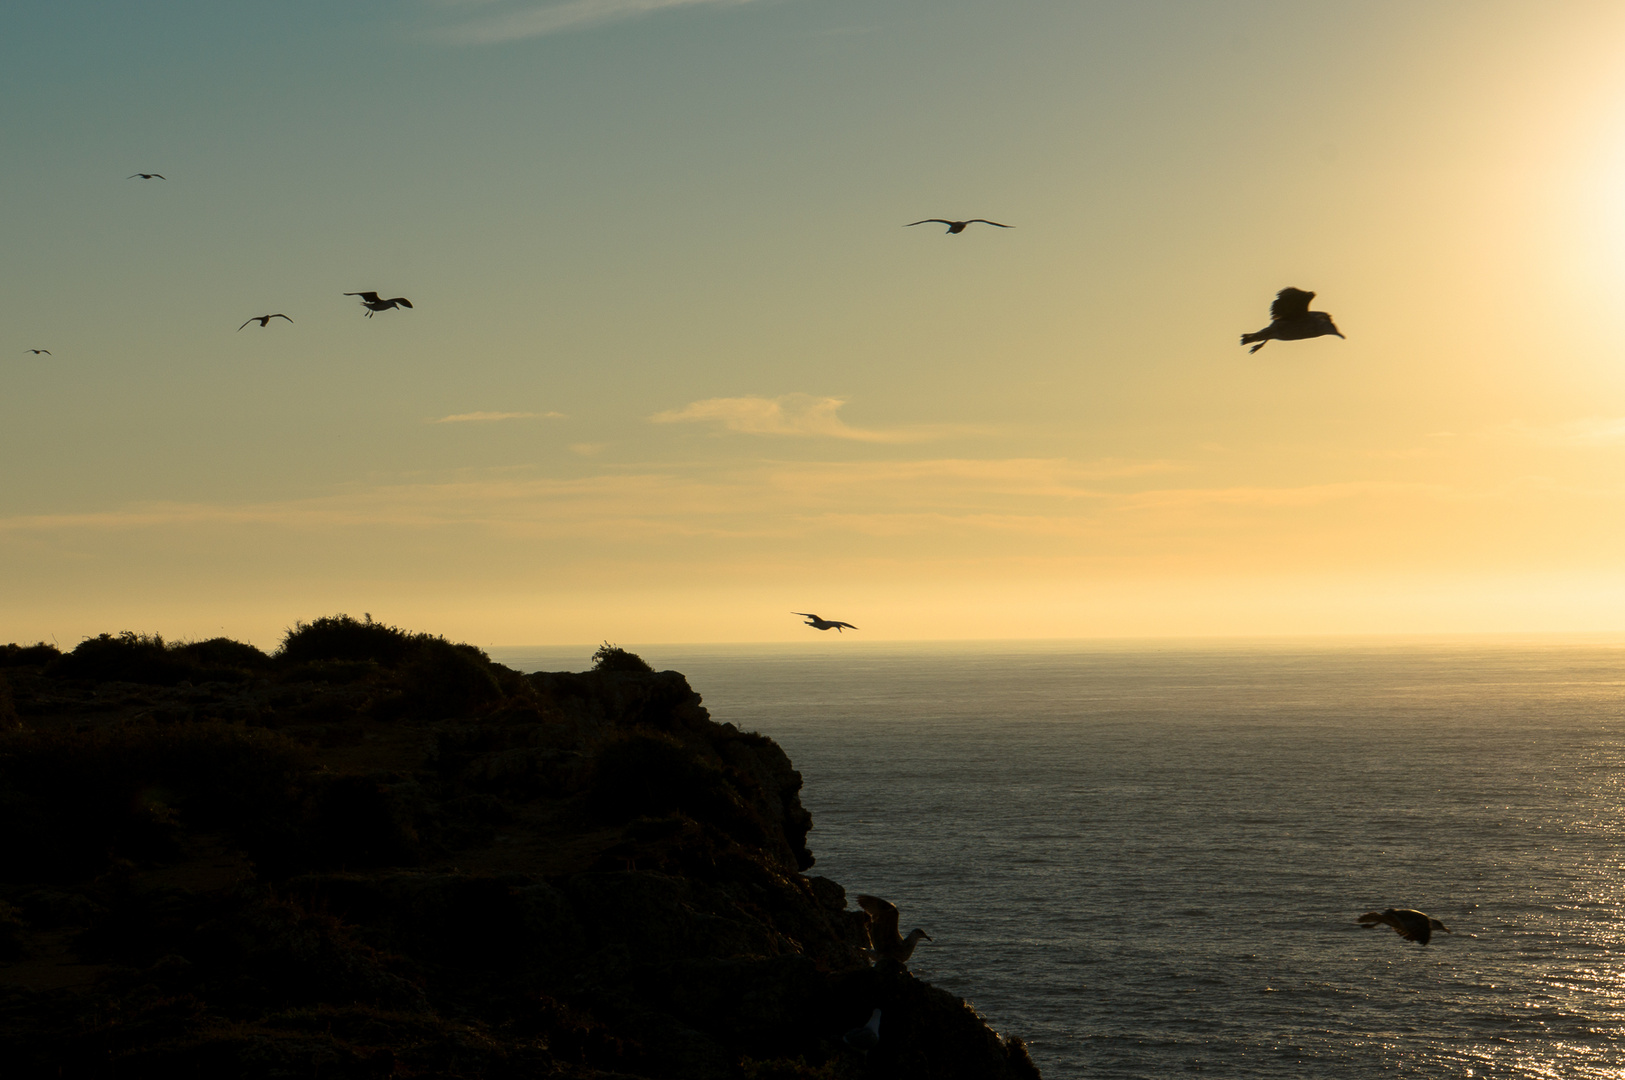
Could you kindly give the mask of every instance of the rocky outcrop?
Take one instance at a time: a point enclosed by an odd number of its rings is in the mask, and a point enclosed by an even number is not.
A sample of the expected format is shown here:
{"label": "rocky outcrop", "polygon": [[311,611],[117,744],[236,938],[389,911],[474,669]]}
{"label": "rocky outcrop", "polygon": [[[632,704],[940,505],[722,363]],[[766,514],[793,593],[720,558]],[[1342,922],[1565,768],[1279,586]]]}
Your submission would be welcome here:
{"label": "rocky outcrop", "polygon": [[[837,883],[811,875],[810,817],[799,802],[800,774],[772,740],[712,721],[684,678],[612,653],[594,672],[520,675],[463,646],[339,616],[296,629],[276,657],[224,640],[177,647],[137,635],[103,636],[62,657],[47,646],[0,650],[0,976],[0,1030],[11,1076],[514,1076],[710,1078],[1037,1077],[1020,1041],[996,1036],[963,1001],[920,981],[891,961],[867,962],[864,920]],[[879,1007],[884,1015],[880,1045],[864,1056],[840,1040]]]}

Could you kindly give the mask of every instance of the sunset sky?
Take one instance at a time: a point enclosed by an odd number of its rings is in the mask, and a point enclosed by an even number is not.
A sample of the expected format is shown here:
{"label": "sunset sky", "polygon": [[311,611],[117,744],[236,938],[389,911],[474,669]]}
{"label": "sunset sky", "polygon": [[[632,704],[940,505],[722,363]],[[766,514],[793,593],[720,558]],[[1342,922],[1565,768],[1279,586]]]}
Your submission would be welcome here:
{"label": "sunset sky", "polygon": [[[240,3],[55,0],[0,7],[0,641],[58,640],[122,628],[192,639],[224,633],[270,648],[293,621],[344,611],[482,644],[813,640],[791,610],[850,620],[867,640],[1625,630],[1625,7],[1616,0],[1292,0],[364,0]],[[1240,348],[1286,285],[1312,289],[1347,337]],[[363,319],[358,290],[408,297],[416,307]],[[903,226],[923,217],[992,217],[1013,229]]]}

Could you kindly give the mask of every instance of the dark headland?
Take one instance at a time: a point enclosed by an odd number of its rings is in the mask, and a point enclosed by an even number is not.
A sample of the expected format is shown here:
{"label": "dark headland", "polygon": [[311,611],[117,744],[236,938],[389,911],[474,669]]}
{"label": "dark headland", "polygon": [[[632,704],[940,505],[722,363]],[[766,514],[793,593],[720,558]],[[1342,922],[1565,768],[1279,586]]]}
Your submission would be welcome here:
{"label": "dark headland", "polygon": [[[1021,1040],[997,1036],[963,1000],[916,979],[894,961],[867,962],[864,920],[837,883],[812,875],[799,773],[772,739],[713,722],[681,674],[653,671],[633,654],[605,647],[591,672],[519,674],[466,645],[339,616],[296,627],[273,656],[227,638],[179,645],[130,634],[100,636],[62,654],[54,646],[0,646],[0,1044],[7,1077],[208,1078],[534,1077],[597,1078],[1037,1078]],[[879,1045],[864,1056],[841,1039],[882,1009]]]}

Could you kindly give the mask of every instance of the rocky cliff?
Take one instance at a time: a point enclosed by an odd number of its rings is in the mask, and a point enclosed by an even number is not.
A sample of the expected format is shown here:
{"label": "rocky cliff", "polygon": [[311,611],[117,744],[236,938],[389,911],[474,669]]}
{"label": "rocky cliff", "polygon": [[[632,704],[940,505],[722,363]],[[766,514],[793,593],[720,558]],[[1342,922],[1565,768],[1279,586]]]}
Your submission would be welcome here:
{"label": "rocky cliff", "polygon": [[[274,656],[226,639],[179,645],[129,634],[90,639],[66,655],[49,646],[0,648],[0,1027],[8,1076],[830,1078],[1036,1078],[1022,1043],[993,1033],[965,1002],[916,979],[896,963],[864,959],[865,923],[837,883],[806,873],[813,864],[799,773],[771,739],[713,722],[683,677],[606,647],[592,672],[520,675],[469,646],[338,616],[295,628]],[[863,1055],[841,1039],[882,1008],[880,1045]]]}

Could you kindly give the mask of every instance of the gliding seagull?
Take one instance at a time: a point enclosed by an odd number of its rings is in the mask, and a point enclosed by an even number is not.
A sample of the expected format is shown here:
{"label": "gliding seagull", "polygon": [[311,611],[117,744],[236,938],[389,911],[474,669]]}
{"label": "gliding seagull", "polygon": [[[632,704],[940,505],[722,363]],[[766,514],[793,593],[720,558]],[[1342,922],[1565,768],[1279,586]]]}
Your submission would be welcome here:
{"label": "gliding seagull", "polygon": [[375,290],[365,292],[347,293],[343,295],[359,297],[364,306],[369,309],[366,316],[370,318],[374,313],[399,307],[412,308],[411,302],[402,296],[383,301]]}
{"label": "gliding seagull", "polygon": [[52,355],[49,350],[41,349],[28,349],[28,351],[36,355]]}
{"label": "gliding seagull", "polygon": [[1405,940],[1417,942],[1424,946],[1428,944],[1434,930],[1452,933],[1442,922],[1414,909],[1398,909],[1390,908],[1379,912],[1373,911],[1361,915],[1357,921],[1368,930],[1380,925],[1388,925]]}
{"label": "gliding seagull", "polygon": [[274,318],[282,318],[291,323],[291,318],[278,312],[277,314],[267,315],[251,318],[239,327],[239,331],[251,323],[258,322],[262,328],[265,328],[270,320]]}
{"label": "gliding seagull", "polygon": [[842,632],[841,627],[859,629],[852,624],[840,621],[822,619],[817,614],[792,612],[809,620],[805,625],[811,626],[822,631],[832,628],[836,628],[838,633]]}
{"label": "gliding seagull", "polygon": [[138,177],[144,180],[149,180],[154,178],[163,179],[167,179],[161,174],[154,174],[138,173],[136,174],[131,174],[127,179]]}
{"label": "gliding seagull", "polygon": [[948,226],[947,234],[957,234],[963,232],[970,223],[983,223],[1003,228],[1013,228],[1013,227],[985,219],[971,219],[964,221],[953,221],[946,219],[923,219],[904,226],[909,227],[924,223],[942,223]]}

